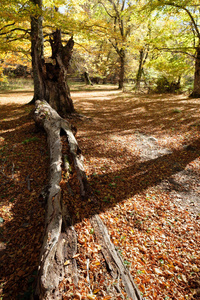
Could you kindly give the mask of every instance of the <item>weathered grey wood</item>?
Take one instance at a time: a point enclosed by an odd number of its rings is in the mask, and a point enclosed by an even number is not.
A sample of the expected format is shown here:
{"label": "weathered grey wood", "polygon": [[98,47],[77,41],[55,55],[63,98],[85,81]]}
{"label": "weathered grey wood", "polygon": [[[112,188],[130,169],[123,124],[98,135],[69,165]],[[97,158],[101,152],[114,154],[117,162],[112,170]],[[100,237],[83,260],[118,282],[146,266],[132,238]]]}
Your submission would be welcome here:
{"label": "weathered grey wood", "polygon": [[87,188],[87,182],[86,175],[84,169],[83,161],[83,157],[81,153],[81,151],[75,138],[72,132],[69,128],[67,123],[66,120],[62,119],[61,124],[62,129],[66,132],[67,137],[69,145],[70,151],[70,152],[72,155],[74,161],[74,165],[77,173],[77,177],[79,181],[80,185],[80,189],[82,198],[83,198],[86,196]]}
{"label": "weathered grey wood", "polygon": [[98,215],[94,215],[90,220],[92,225],[94,229],[94,232],[101,246],[102,252],[109,268],[112,276],[115,278],[119,277],[121,278],[128,296],[129,297],[134,300],[142,300],[142,299],[141,295],[132,278],[129,271],[125,266],[120,255],[116,251],[114,246],[111,241],[106,227],[101,219]]}
{"label": "weathered grey wood", "polygon": [[[44,128],[47,134],[50,164],[49,171],[48,195],[46,209],[45,226],[43,244],[41,249],[39,266],[38,271],[38,277],[36,291],[36,295],[38,299],[62,299],[62,296],[59,291],[59,283],[63,278],[66,270],[64,264],[67,258],[73,259],[67,252],[69,248],[67,244],[68,235],[76,239],[76,235],[74,233],[74,229],[67,224],[66,219],[66,211],[63,209],[61,201],[61,188],[60,190],[62,155],[62,148],[60,136],[61,124],[62,118],[50,106],[46,101],[41,101],[37,100],[35,105],[36,107],[34,117],[36,123]],[[70,124],[65,121],[65,128],[70,131],[71,129]],[[61,232],[63,226],[66,230],[65,234]],[[73,256],[75,254],[76,248],[75,248],[72,254]]]}
{"label": "weathered grey wood", "polygon": [[36,292],[40,299],[51,299],[49,293],[57,287],[61,276],[57,276],[57,271],[55,267],[55,256],[58,245],[61,230],[62,222],[61,195],[60,187],[59,184],[61,180],[61,152],[60,129],[60,124],[58,116],[55,111],[51,111],[45,103],[46,102],[36,101],[35,119],[36,123],[42,125],[47,133],[50,160],[49,177],[49,186],[48,193],[46,217],[45,222],[45,234],[41,251],[40,257],[40,261],[38,271],[38,279]]}

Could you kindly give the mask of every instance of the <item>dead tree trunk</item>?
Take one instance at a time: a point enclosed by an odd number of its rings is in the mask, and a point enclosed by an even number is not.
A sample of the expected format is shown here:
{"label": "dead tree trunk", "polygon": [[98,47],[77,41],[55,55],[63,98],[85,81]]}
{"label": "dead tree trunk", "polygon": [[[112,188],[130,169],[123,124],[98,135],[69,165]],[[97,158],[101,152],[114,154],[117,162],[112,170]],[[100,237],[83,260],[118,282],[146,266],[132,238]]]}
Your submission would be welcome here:
{"label": "dead tree trunk", "polygon": [[46,90],[46,98],[48,103],[59,113],[63,115],[74,112],[74,108],[70,93],[69,87],[67,83],[67,71],[69,66],[69,62],[71,58],[74,44],[72,36],[68,41],[64,47],[61,41],[61,30],[56,30],[53,34],[53,38],[50,38],[50,42],[52,50],[52,61],[49,63],[45,63],[43,72],[45,76]]}
{"label": "dead tree trunk", "polygon": [[70,113],[74,113],[74,108],[70,93],[69,87],[67,83],[67,73],[70,59],[71,59],[74,42],[72,36],[68,41],[64,47],[61,40],[61,30],[56,30],[53,34],[49,41],[52,49],[52,57],[45,62],[43,57],[43,53],[41,43],[41,38],[39,35],[39,31],[38,20],[32,18],[32,60],[34,80],[34,96],[33,103],[38,99],[43,99],[47,101],[59,114],[63,116]]}
{"label": "dead tree trunk", "polygon": [[[45,101],[37,101],[36,102],[36,108],[34,118],[36,123],[44,128],[47,133],[48,142],[50,157],[49,180],[47,195],[46,213],[45,222],[45,230],[43,243],[41,251],[38,272],[38,276],[36,292],[36,299],[60,299],[62,298],[58,287],[65,274],[65,267],[64,262],[70,259],[73,266],[73,256],[76,252],[76,235],[74,234],[73,227],[70,226],[69,217],[62,203],[60,184],[61,178],[62,150],[60,135],[61,128],[66,132],[70,150],[73,156],[80,182],[82,183],[85,175],[82,164],[80,151],[76,140],[72,132],[70,124],[59,116],[56,111],[52,109],[50,105]],[[73,245],[69,245],[70,242]]]}
{"label": "dead tree trunk", "polygon": [[[73,164],[80,186],[80,191],[82,199],[92,194],[88,186],[86,175],[84,171],[82,154],[77,142],[73,134],[71,126],[67,121],[60,117],[56,111],[45,101],[37,100],[34,116],[36,124],[44,128],[47,134],[48,144],[50,156],[49,179],[48,187],[46,193],[46,211],[44,237],[40,255],[35,299],[44,300],[62,299],[62,292],[59,288],[59,284],[63,279],[67,272],[65,262],[70,260],[71,275],[74,279],[74,284],[78,283],[76,264],[74,257],[77,250],[76,234],[70,223],[70,218],[66,209],[62,202],[60,183],[62,175],[61,165],[62,163],[62,149],[60,135],[61,129],[66,133],[70,153],[73,160]],[[109,268],[111,275],[115,278],[121,278],[127,294],[132,300],[140,300],[142,299],[138,290],[133,281],[129,272],[124,265],[119,255],[110,240],[107,229],[98,215],[94,215],[90,220],[95,230],[95,235],[99,243],[102,247],[102,253]],[[69,270],[69,263],[67,267]]]}

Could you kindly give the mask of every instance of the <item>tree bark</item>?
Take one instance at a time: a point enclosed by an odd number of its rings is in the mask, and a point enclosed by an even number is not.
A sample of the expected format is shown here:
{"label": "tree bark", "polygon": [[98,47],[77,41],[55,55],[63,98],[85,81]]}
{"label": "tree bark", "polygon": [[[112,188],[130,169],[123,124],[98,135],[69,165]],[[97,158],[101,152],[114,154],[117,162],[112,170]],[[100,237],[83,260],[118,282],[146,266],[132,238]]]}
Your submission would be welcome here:
{"label": "tree bark", "polygon": [[140,88],[140,83],[142,75],[143,69],[143,64],[144,50],[142,50],[144,49],[140,50],[140,57],[138,71],[136,77],[136,84],[135,86],[136,90]]}
{"label": "tree bark", "polygon": [[120,67],[119,80],[119,84],[118,89],[122,89],[124,85],[124,81],[125,69],[125,51],[124,49],[120,49],[119,53],[120,61]]}
{"label": "tree bark", "polygon": [[61,30],[57,30],[53,34],[53,38],[50,39],[51,49],[52,47],[52,61],[49,63],[44,63],[43,73],[44,73],[46,89],[46,94],[44,99],[59,113],[63,116],[66,114],[74,112],[74,107],[70,93],[69,87],[67,83],[67,71],[69,66],[69,62],[71,58],[74,44],[73,37],[70,38],[65,46],[62,45],[61,38]]}
{"label": "tree bark", "polygon": [[[42,23],[43,19],[41,15],[37,13],[36,14],[35,16],[31,16],[31,45],[32,67],[33,76],[34,88],[34,96],[32,101],[33,103],[38,99],[44,99],[44,92],[45,90],[44,81],[41,70],[42,70],[42,64],[41,64],[43,57],[43,36]],[[41,10],[42,8],[42,0],[32,0],[33,4],[37,5]]]}
{"label": "tree bark", "polygon": [[196,53],[195,66],[194,83],[194,88],[192,94],[189,96],[196,98],[200,98],[200,44],[197,48]]}
{"label": "tree bark", "polygon": [[144,73],[144,66],[147,59],[148,57],[149,47],[148,44],[146,50],[145,48],[140,50],[140,55],[138,71],[136,77],[136,83],[135,88],[136,90],[140,89],[140,84],[142,76]]}
{"label": "tree bark", "polygon": [[67,121],[61,118],[54,109],[52,109],[46,101],[41,101],[37,100],[34,116],[36,124],[44,128],[47,134],[50,157],[49,180],[47,194],[46,212],[45,223],[45,228],[43,244],[41,249],[36,291],[35,299],[49,300],[54,299],[62,299],[59,289],[59,284],[62,280],[65,274],[66,268],[64,264],[66,260],[70,260],[72,266],[72,273],[74,269],[74,264],[73,257],[76,252],[76,235],[73,228],[70,223],[70,218],[62,202],[60,185],[61,177],[62,151],[60,136],[61,127],[66,132],[70,150],[73,156],[79,178],[81,182],[84,175],[80,151],[70,125]]}
{"label": "tree bark", "polygon": [[[65,46],[62,45],[61,38],[61,30],[56,30],[52,35],[53,38],[50,38],[50,42],[52,50],[52,56],[49,63],[45,63],[43,55],[43,38],[42,17],[38,11],[36,15],[31,17],[31,45],[32,65],[34,85],[34,96],[31,102],[34,103],[38,99],[44,99],[59,113],[64,116],[65,115],[74,112],[74,108],[70,93],[69,87],[67,83],[67,71],[69,66],[69,62],[71,58],[74,42],[71,37]],[[42,0],[31,0],[36,5],[42,10]]]}
{"label": "tree bark", "polygon": [[86,70],[84,73],[85,84],[86,83],[88,85],[93,85],[90,79],[89,74]]}

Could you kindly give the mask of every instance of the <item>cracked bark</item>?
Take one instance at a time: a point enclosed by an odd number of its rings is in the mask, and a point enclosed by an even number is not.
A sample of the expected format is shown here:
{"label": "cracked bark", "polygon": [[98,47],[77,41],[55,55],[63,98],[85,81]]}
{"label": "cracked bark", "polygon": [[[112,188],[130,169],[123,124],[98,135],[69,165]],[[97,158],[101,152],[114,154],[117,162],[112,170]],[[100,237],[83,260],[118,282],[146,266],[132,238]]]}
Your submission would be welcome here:
{"label": "cracked bark", "polygon": [[47,195],[45,226],[43,244],[41,249],[35,298],[38,299],[61,299],[61,295],[59,289],[59,284],[62,280],[65,274],[65,269],[64,262],[70,258],[74,271],[75,269],[73,258],[77,250],[76,243],[76,235],[73,227],[70,223],[70,219],[65,208],[62,203],[60,184],[61,179],[62,149],[61,140],[60,138],[61,124],[64,125],[66,131],[73,137],[70,124],[59,116],[56,111],[52,109],[46,101],[42,101],[36,100],[36,107],[34,117],[36,123],[44,128],[47,134],[50,160],[49,173],[49,179]]}

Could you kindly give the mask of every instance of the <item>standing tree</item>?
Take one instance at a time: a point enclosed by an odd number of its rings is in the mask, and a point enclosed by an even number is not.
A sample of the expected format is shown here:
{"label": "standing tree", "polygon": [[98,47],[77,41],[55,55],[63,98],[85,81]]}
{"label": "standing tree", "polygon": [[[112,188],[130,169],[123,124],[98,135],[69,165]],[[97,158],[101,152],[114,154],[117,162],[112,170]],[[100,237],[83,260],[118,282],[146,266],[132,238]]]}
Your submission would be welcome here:
{"label": "standing tree", "polygon": [[113,0],[108,0],[104,1],[88,1],[85,5],[80,4],[82,11],[85,16],[84,23],[85,25],[83,29],[87,32],[90,38],[92,37],[100,42],[100,45],[104,40],[104,46],[107,41],[111,45],[118,57],[118,62],[119,68],[118,77],[119,89],[123,89],[125,74],[125,69],[126,53],[128,45],[131,29],[136,25],[131,22],[132,14],[132,9],[133,5],[129,3],[125,0],[121,1]]}
{"label": "standing tree", "polygon": [[130,19],[131,15],[129,11],[128,15],[127,12],[126,1],[124,0],[121,2],[113,0],[108,0],[109,5],[105,6],[105,2],[99,1],[99,3],[103,6],[106,13],[109,18],[113,25],[112,32],[109,37],[109,40],[118,55],[119,59],[120,70],[119,73],[119,84],[118,89],[122,89],[124,84],[125,70],[126,46],[127,48],[127,39],[130,33],[131,28],[130,25]]}
{"label": "standing tree", "polygon": [[32,102],[33,102],[38,99],[43,99],[44,97],[44,89],[45,89],[43,80],[41,72],[41,61],[43,58],[43,47],[44,49],[42,22],[43,21],[42,14],[42,0],[32,0],[33,6],[36,10],[33,10],[35,13],[31,15],[31,49],[32,65],[32,69],[34,84],[34,96]]}
{"label": "standing tree", "polygon": [[[160,10],[166,14],[167,12],[172,19],[172,13],[175,21],[179,17],[182,21],[182,28],[185,27],[184,31],[180,30],[179,32],[181,36],[184,32],[188,32],[188,28],[190,28],[190,39],[186,38],[187,46],[185,48],[183,40],[177,47],[177,44],[173,49],[169,49],[169,51],[174,51],[187,54],[192,48],[192,52],[188,54],[193,57],[195,61],[194,82],[194,87],[192,92],[191,97],[196,97],[196,98],[200,97],[200,40],[199,19],[198,17],[199,13],[200,5],[198,0],[188,0],[190,1],[182,0],[173,0],[175,1],[168,0],[154,1],[150,0],[146,6],[148,9],[155,10]],[[189,47],[188,45],[189,41]]]}
{"label": "standing tree", "polygon": [[3,9],[0,10],[0,81],[5,79],[3,72],[3,63],[4,67],[8,67],[9,62],[13,68],[13,64],[21,64],[28,63],[29,61],[30,41],[29,43],[30,33],[30,29],[29,22],[27,22],[27,16],[24,12],[22,2],[20,5],[13,1],[6,0],[2,0],[1,5]]}
{"label": "standing tree", "polygon": [[[28,53],[27,45],[29,46],[31,40],[31,47],[32,67],[34,83],[34,96],[32,101],[33,103],[38,99],[45,99],[55,109],[62,115],[74,112],[74,108],[67,82],[67,71],[71,57],[74,43],[73,38],[71,38],[63,45],[61,38],[61,29],[57,30],[53,33],[49,30],[45,36],[45,37],[49,36],[49,40],[52,50],[52,55],[47,64],[44,57],[43,18],[44,14],[49,21],[48,28],[57,27],[55,24],[57,20],[52,14],[52,10],[48,7],[43,7],[43,3],[42,0],[33,0],[29,1],[21,0],[13,1],[3,0],[4,10],[0,12],[0,32],[1,52],[14,51]],[[55,11],[55,15],[63,19],[63,15]]]}
{"label": "standing tree", "polygon": [[72,53],[74,42],[71,37],[64,47],[61,40],[61,29],[57,30],[50,36],[49,40],[51,47],[52,51],[52,55],[50,60],[46,64],[43,54],[43,46],[44,48],[43,39],[42,12],[42,0],[32,0],[33,4],[34,4],[36,9],[35,14],[31,16],[31,47],[32,63],[34,83],[34,95],[33,102],[38,99],[44,99],[58,112],[63,115],[74,112],[74,108],[72,100],[70,95],[70,91],[67,82],[67,72]]}

